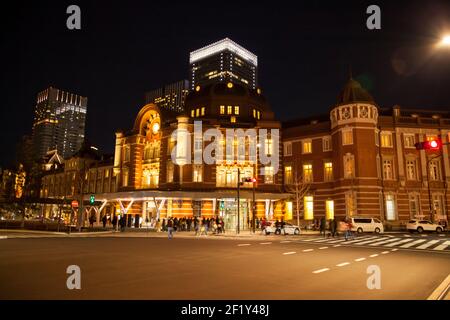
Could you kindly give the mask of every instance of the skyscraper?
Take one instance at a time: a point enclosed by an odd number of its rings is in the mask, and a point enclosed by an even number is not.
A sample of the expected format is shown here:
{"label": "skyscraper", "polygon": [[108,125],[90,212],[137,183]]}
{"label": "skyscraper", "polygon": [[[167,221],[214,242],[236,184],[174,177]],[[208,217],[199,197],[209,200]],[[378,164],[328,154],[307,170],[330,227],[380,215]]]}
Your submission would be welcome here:
{"label": "skyscraper", "polygon": [[145,103],[155,103],[161,108],[170,110],[180,112],[184,110],[184,103],[186,96],[189,91],[189,84],[188,80],[183,80],[176,82],[151,91],[147,92],[145,96]]}
{"label": "skyscraper", "polygon": [[35,159],[41,159],[46,155],[47,151],[56,149],[61,156],[68,158],[80,149],[85,136],[85,125],[87,106],[87,98],[55,88],[51,87],[38,93],[33,126],[33,150]]}
{"label": "skyscraper", "polygon": [[191,86],[191,90],[194,90],[196,86],[202,86],[210,83],[219,82],[224,82],[233,81],[244,85],[255,90],[257,86],[257,56],[228,38],[219,41],[194,51],[190,53]]}

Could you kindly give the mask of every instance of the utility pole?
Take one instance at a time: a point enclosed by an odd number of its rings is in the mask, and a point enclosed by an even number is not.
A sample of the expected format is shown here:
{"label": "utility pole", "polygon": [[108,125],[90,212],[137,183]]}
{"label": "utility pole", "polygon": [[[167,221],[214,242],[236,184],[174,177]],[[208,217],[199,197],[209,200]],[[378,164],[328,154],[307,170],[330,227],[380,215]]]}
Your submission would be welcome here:
{"label": "utility pole", "polygon": [[238,217],[237,226],[237,234],[241,233],[240,232],[240,183],[241,185],[240,176],[240,168],[238,168],[238,172],[237,193],[237,219]]}

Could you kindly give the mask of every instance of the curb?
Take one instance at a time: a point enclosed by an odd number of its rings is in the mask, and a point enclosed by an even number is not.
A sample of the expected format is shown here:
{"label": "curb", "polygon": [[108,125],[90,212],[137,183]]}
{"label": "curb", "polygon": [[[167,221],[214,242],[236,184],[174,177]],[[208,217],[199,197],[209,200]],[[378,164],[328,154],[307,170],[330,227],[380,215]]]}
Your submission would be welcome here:
{"label": "curb", "polygon": [[58,235],[65,236],[84,235],[82,236],[89,235],[94,235],[107,234],[114,233],[114,231],[108,231],[88,232],[74,232],[70,234],[69,234],[65,232],[59,232],[39,231],[33,230],[13,229],[0,229],[0,232],[9,233],[26,233],[30,234],[49,235]]}

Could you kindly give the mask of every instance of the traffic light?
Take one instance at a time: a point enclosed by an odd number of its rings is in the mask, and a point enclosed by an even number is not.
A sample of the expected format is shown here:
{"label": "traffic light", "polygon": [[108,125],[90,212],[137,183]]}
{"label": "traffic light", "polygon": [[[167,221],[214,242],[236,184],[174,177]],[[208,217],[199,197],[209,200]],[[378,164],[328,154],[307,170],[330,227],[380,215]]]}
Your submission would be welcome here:
{"label": "traffic light", "polygon": [[433,151],[440,150],[442,146],[442,141],[439,139],[434,139],[426,141],[423,142],[419,142],[415,144],[416,150],[429,150]]}
{"label": "traffic light", "polygon": [[90,195],[90,201],[89,201],[92,206],[95,202],[95,195]]}

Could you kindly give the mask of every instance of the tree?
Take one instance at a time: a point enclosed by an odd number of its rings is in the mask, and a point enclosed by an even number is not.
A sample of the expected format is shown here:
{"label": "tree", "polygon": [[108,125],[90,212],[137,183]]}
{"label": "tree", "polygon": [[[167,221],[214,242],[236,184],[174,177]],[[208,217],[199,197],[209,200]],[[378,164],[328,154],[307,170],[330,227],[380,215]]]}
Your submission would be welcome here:
{"label": "tree", "polygon": [[308,193],[310,187],[310,183],[304,181],[302,173],[297,168],[295,165],[293,175],[291,181],[286,184],[286,188],[287,192],[292,193],[296,206],[297,225],[300,225],[300,209],[302,205],[302,200],[304,196]]}

